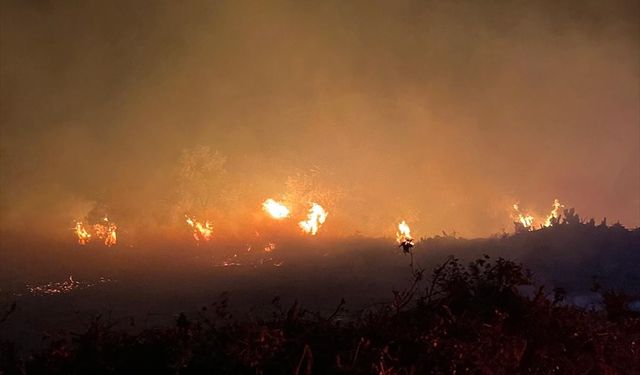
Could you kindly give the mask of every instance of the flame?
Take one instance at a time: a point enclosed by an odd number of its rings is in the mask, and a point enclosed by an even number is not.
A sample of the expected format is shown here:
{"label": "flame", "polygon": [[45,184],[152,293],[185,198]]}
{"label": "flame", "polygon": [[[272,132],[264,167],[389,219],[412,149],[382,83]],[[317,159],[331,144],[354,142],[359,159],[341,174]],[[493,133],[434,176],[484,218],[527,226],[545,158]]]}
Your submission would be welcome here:
{"label": "flame", "polygon": [[203,222],[198,221],[194,218],[192,218],[185,214],[187,224],[193,228],[193,237],[198,243],[202,240],[207,241],[211,240],[213,236],[213,231],[212,224],[208,221]]}
{"label": "flame", "polygon": [[109,220],[106,216],[102,222],[96,223],[89,227],[92,232],[87,229],[82,221],[76,221],[75,227],[73,229],[80,245],[86,245],[91,241],[93,237],[103,240],[104,245],[110,247],[117,244],[117,232],[116,234],[117,227],[115,223],[109,221]]}
{"label": "flame", "polygon": [[116,235],[117,226],[106,217],[103,219],[103,223],[98,223],[94,225],[94,231],[97,238],[104,240],[104,244],[109,247],[117,244],[117,233]]}
{"label": "flame", "polygon": [[304,232],[312,235],[316,235],[320,226],[324,223],[328,214],[323,208],[323,207],[316,203],[312,203],[312,205],[308,213],[306,221],[300,221],[299,225]]}
{"label": "flame", "polygon": [[398,230],[396,234],[396,236],[397,242],[401,244],[405,242],[409,242],[413,241],[413,239],[410,232],[410,228],[404,219],[402,222],[398,224]]}
{"label": "flame", "polygon": [[533,230],[533,226],[534,218],[532,215],[527,213],[523,214],[520,212],[518,204],[516,203],[517,204],[513,204],[514,216],[513,214],[514,220],[519,223],[526,229],[530,231]]}
{"label": "flame", "polygon": [[89,242],[91,238],[91,234],[86,230],[84,225],[81,221],[77,221],[73,230],[76,235],[78,239],[78,243],[81,245],[85,245]]}
{"label": "flame", "polygon": [[519,209],[518,203],[513,205],[513,210],[514,212],[512,216],[515,222],[520,224],[523,228],[530,231],[534,230],[534,222],[543,222],[539,226],[540,228],[545,227],[550,227],[556,223],[560,216],[560,209],[564,207],[559,201],[558,199],[554,199],[551,212],[543,218],[537,215],[535,216],[531,214],[527,213],[522,213]]}
{"label": "flame", "polygon": [[565,206],[561,204],[558,199],[554,199],[551,212],[550,213],[546,218],[544,225],[544,227],[549,227],[553,225],[553,224],[555,220],[556,222],[559,217],[559,210]]}
{"label": "flame", "polygon": [[269,198],[263,202],[262,206],[263,210],[274,218],[279,220],[290,216],[290,210],[286,206],[281,203]]}

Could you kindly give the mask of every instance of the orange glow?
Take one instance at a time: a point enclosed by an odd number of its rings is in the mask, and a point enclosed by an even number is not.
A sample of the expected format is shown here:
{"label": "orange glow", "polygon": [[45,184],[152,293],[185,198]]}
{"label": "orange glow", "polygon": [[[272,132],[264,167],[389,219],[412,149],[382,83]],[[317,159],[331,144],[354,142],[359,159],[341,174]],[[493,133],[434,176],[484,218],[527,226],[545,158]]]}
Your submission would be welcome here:
{"label": "orange glow", "polygon": [[213,236],[213,229],[212,224],[208,221],[203,222],[198,221],[194,218],[192,218],[185,214],[187,224],[192,227],[193,231],[193,236],[196,242],[205,241],[210,241]]}
{"label": "orange glow", "polygon": [[316,235],[319,229],[326,219],[328,214],[323,207],[316,203],[312,203],[312,205],[309,211],[307,216],[307,220],[299,222],[299,226],[304,232],[312,235]]}
{"label": "orange glow", "polygon": [[269,198],[263,202],[262,206],[263,210],[269,214],[272,218],[280,220],[289,217],[290,211],[286,206],[281,203]]}

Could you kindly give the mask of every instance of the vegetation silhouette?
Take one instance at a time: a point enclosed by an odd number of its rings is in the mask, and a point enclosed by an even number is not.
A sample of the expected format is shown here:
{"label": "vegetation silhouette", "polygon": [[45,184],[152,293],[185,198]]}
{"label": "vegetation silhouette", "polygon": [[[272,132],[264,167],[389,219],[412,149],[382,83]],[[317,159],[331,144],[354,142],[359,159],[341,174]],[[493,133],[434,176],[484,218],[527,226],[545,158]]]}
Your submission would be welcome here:
{"label": "vegetation silhouette", "polygon": [[[332,313],[323,314],[305,309],[297,301],[287,308],[276,297],[271,304],[271,315],[239,319],[231,314],[227,295],[191,314],[179,313],[171,325],[132,332],[101,316],[92,319],[86,330],[48,338],[46,348],[25,356],[13,342],[0,342],[0,373],[5,374],[120,374],[124,373],[319,374],[553,373],[568,374],[640,373],[640,316],[631,306],[637,300],[635,266],[640,258],[640,229],[629,230],[617,223],[608,227],[605,219],[597,226],[594,219],[583,221],[573,209],[568,209],[548,227],[480,240],[468,240],[448,234],[418,241],[403,252],[411,254],[410,281],[406,287],[393,291],[388,300],[351,313],[342,298]],[[584,267],[584,273],[573,277],[584,279],[596,275],[590,292],[598,296],[597,305],[581,308],[567,299],[574,285],[556,276],[549,290],[539,282],[550,261],[559,273]],[[418,264],[437,264],[425,260],[454,252],[458,257],[446,256],[430,272],[414,265],[414,253]],[[14,303],[0,311],[0,328],[9,321],[16,308]],[[522,264],[533,267],[535,274]]]}
{"label": "vegetation silhouette", "polygon": [[[548,295],[543,286],[535,286],[530,273],[523,265],[501,258],[493,259],[486,255],[466,265],[452,256],[433,270],[429,278],[425,278],[425,269],[412,269],[412,281],[406,289],[393,292],[393,297],[388,303],[364,309],[346,319],[345,300],[340,302],[332,315],[326,317],[304,309],[296,302],[286,310],[277,298],[272,302],[273,314],[268,319],[236,320],[229,312],[226,296],[208,306],[204,306],[196,316],[178,315],[172,326],[144,330],[137,334],[131,334],[114,328],[115,324],[96,316],[85,332],[52,340],[46,350],[21,359],[12,343],[2,343],[0,366],[4,374],[68,374],[72,373],[117,374],[129,373],[310,374],[344,373],[349,374],[486,373],[636,373],[640,371],[640,316],[628,308],[628,296],[609,291],[603,292],[603,310],[588,310],[563,303],[563,292],[559,289]],[[535,293],[522,291],[532,287]]]}
{"label": "vegetation silhouette", "polygon": [[573,208],[568,208],[559,217],[551,220],[551,226],[530,230],[515,222],[515,234],[504,233],[487,238],[477,239],[466,239],[446,234],[429,238],[424,238],[417,242],[414,249],[417,263],[440,262],[452,253],[466,261],[471,261],[479,254],[488,254],[494,257],[502,257],[523,263],[535,273],[536,280],[552,288],[561,287],[574,294],[578,293],[583,294],[592,292],[588,281],[596,277],[604,289],[622,290],[633,295],[640,295],[640,275],[637,271],[637,266],[640,262],[640,228],[628,229],[619,223],[608,225],[605,217],[598,225],[593,218],[588,220],[582,219]]}

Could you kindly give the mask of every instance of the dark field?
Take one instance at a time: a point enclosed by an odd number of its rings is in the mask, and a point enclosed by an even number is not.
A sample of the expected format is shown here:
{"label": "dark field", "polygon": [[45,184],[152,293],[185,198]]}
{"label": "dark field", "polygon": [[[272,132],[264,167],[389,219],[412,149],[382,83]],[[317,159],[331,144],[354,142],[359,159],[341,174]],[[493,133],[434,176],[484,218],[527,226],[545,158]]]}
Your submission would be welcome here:
{"label": "dark field", "polygon": [[[640,262],[640,231],[626,229],[618,225],[610,227],[585,224],[565,225],[540,230],[485,239],[466,240],[447,235],[420,240],[413,250],[413,269],[410,255],[403,255],[393,241],[382,239],[348,238],[340,241],[318,240],[305,243],[286,242],[271,252],[251,250],[240,252],[232,246],[190,247],[165,246],[100,248],[65,246],[53,248],[34,243],[11,243],[13,257],[3,252],[2,293],[3,311],[9,311],[13,301],[16,306],[1,325],[1,340],[11,343],[17,353],[46,349],[57,339],[84,332],[100,317],[100,323],[117,331],[144,335],[148,330],[169,329],[181,312],[188,319],[200,319],[203,308],[222,303],[233,321],[246,323],[271,318],[295,305],[319,316],[332,316],[333,321],[358,322],[364,313],[390,306],[401,291],[410,289],[417,270],[424,269],[427,280],[432,270],[455,255],[462,265],[488,254],[493,260],[502,257],[523,264],[532,271],[533,285],[518,285],[518,294],[526,301],[534,299],[538,285],[544,285],[543,294],[550,299],[562,295],[561,306],[575,306],[595,314],[604,314],[603,295],[609,291],[626,294],[624,308],[633,311],[639,308],[640,282],[637,266]],[[422,292],[428,285],[428,280],[415,287]],[[59,256],[65,252],[76,252],[76,257]]]}

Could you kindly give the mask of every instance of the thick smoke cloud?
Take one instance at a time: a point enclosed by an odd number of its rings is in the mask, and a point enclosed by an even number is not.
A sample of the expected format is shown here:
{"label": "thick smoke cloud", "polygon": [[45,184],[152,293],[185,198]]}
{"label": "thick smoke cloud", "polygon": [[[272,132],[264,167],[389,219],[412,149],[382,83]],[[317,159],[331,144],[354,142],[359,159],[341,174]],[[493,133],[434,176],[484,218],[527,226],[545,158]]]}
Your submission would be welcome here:
{"label": "thick smoke cloud", "polygon": [[[131,232],[176,227],[186,206],[210,194],[205,209],[232,232],[246,223],[256,223],[261,201],[268,197],[285,198],[299,193],[331,197],[327,234],[393,235],[393,226],[401,217],[410,221],[417,236],[454,230],[469,237],[510,230],[509,208],[516,201],[544,213],[556,197],[585,216],[606,217],[629,226],[640,226],[640,31],[638,2],[565,1],[521,2],[292,2],[124,1],[94,2],[4,1],[0,13],[1,226],[4,231],[22,231],[38,225],[42,234],[65,236],[73,220],[100,206]],[[202,177],[204,187],[185,184],[184,154],[203,148],[224,158],[223,174]]]}

